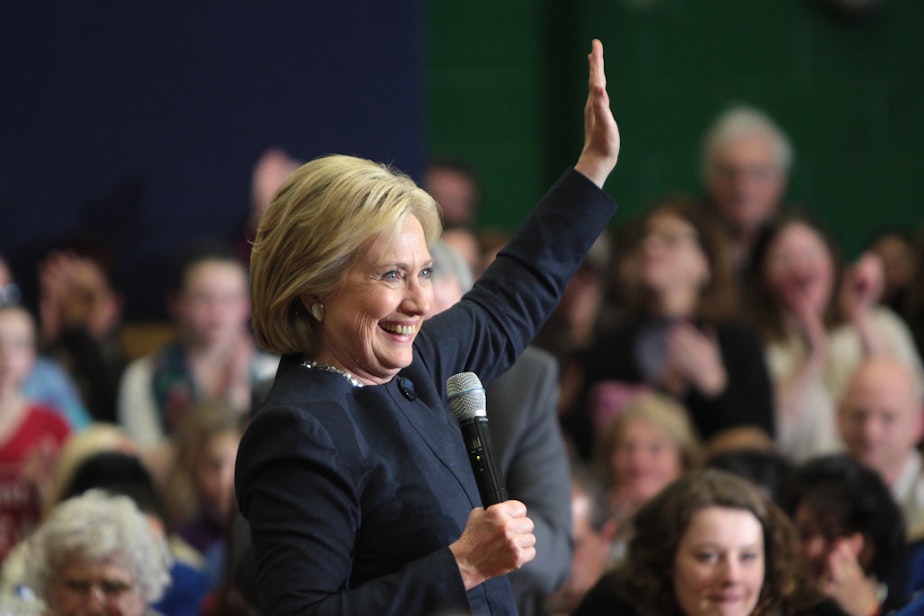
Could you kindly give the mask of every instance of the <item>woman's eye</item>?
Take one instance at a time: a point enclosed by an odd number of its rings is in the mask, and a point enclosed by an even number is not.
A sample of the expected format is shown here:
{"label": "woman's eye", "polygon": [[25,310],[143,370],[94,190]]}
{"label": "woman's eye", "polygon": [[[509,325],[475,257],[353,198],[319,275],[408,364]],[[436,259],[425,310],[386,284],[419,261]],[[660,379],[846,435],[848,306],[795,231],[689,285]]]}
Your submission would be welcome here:
{"label": "woman's eye", "polygon": [[427,279],[431,278],[433,270],[433,268],[428,268],[421,269],[420,276],[423,279]]}
{"label": "woman's eye", "polygon": [[748,552],[744,552],[741,556],[741,560],[746,561],[757,561],[760,557],[760,553],[756,551]]}
{"label": "woman's eye", "polygon": [[401,276],[397,270],[391,270],[381,275],[383,280],[391,282],[400,280]]}
{"label": "woman's eye", "polygon": [[696,559],[700,562],[705,562],[703,563],[715,561],[717,557],[717,554],[713,552],[703,552],[696,554]]}

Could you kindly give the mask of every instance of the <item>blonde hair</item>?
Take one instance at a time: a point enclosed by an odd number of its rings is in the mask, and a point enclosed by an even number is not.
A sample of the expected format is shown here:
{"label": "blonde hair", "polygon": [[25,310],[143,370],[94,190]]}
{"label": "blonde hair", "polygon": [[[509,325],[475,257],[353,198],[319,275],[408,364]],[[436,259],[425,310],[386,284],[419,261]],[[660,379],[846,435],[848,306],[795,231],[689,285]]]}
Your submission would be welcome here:
{"label": "blonde hair", "polygon": [[613,450],[628,424],[634,421],[640,421],[659,428],[676,447],[680,454],[682,465],[685,471],[698,467],[702,459],[702,445],[684,407],[674,399],[666,395],[654,392],[646,392],[639,395],[630,401],[615,419],[606,428],[597,444],[595,462],[598,473],[607,485],[612,485],[614,479],[610,462]]}
{"label": "blonde hair", "polygon": [[300,299],[301,295],[320,297],[336,291],[359,253],[373,241],[381,237],[395,238],[407,216],[415,216],[422,226],[427,245],[438,239],[441,229],[438,206],[434,200],[408,177],[379,163],[349,156],[333,155],[319,158],[301,166],[283,183],[260,221],[250,263],[254,334],[259,344],[269,351],[282,354],[311,352],[315,343],[314,331]]}

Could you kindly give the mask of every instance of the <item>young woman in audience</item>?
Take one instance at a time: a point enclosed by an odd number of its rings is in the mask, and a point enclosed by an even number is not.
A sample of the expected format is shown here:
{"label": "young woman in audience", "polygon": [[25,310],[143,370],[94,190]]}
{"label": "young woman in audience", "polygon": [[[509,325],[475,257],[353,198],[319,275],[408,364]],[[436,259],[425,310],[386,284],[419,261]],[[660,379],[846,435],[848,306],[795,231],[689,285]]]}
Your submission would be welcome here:
{"label": "young woman in audience", "polygon": [[751,301],[755,322],[763,334],[767,361],[775,387],[777,443],[781,452],[798,462],[814,455],[840,449],[835,426],[835,406],[851,374],[865,355],[890,354],[908,362],[921,375],[921,364],[908,329],[898,316],[878,303],[882,288],[882,269],[878,257],[868,253],[842,275],[833,245],[817,225],[804,216],[790,215],[775,222],[755,250],[754,279]]}
{"label": "young woman in audience", "polygon": [[804,585],[795,558],[795,533],[790,521],[767,496],[746,480],[723,471],[708,469],[685,474],[644,505],[635,518],[635,529],[625,562],[606,576],[586,595],[575,616],[622,615],[694,616],[720,614],[731,616],[817,614],[842,614],[840,610],[825,601],[823,595]]}
{"label": "young woman in audience", "polygon": [[808,567],[810,578],[817,588],[839,604],[844,611],[854,616],[870,616],[886,613],[905,604],[908,572],[904,522],[901,513],[888,488],[877,474],[846,455],[835,454],[812,459],[796,469],[787,508],[797,527],[799,539],[799,554]]}
{"label": "young woman in audience", "polygon": [[192,405],[211,400],[224,401],[243,413],[249,408],[252,384],[274,374],[279,359],[257,350],[249,331],[250,305],[248,295],[248,279],[246,270],[228,249],[209,245],[195,247],[181,264],[174,281],[170,304],[178,330],[178,339],[152,354],[133,361],[126,370],[121,381],[118,409],[119,420],[129,434],[143,449],[161,444],[172,432]]}
{"label": "young woman in audience", "polygon": [[772,391],[759,340],[751,330],[735,321],[735,283],[721,235],[699,206],[687,198],[675,197],[657,204],[642,220],[640,240],[622,265],[630,317],[620,325],[600,334],[587,354],[583,426],[573,427],[580,450],[589,446],[593,440],[592,427],[601,388],[640,383],[668,394],[681,401],[703,441],[730,427],[751,425],[773,434]]}
{"label": "young woman in audience", "polygon": [[624,553],[629,534],[629,521],[640,507],[686,471],[698,465],[701,457],[701,447],[684,409],[672,398],[654,392],[641,394],[629,403],[604,431],[596,452],[596,470],[606,486],[609,515],[616,528],[610,560],[618,561]]}

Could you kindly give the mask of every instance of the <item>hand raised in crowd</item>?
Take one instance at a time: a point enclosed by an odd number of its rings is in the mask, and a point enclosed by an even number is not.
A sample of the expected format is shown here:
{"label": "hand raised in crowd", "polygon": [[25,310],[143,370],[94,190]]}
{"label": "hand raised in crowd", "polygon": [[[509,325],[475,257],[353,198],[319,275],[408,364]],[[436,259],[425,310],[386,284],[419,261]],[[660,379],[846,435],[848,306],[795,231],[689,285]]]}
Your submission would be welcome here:
{"label": "hand raised in crowd", "polygon": [[701,393],[707,396],[719,395],[726,387],[728,378],[722,359],[715,331],[702,332],[690,323],[682,322],[672,328],[668,337],[668,356],[667,361],[668,383],[672,375],[680,380],[686,385],[692,385]]}
{"label": "hand raised in crowd", "polygon": [[620,149],[620,138],[618,127],[610,109],[606,83],[602,43],[595,38],[592,42],[592,52],[588,55],[589,67],[589,90],[584,112],[584,146],[575,168],[601,188],[616,164]]}
{"label": "hand raised in crowd", "polygon": [[460,538],[449,546],[458,564],[467,591],[488,579],[518,569],[535,558],[536,552],[535,547],[536,539],[533,533],[534,524],[527,516],[526,506],[521,501],[509,500],[486,508],[474,508],[469,515],[465,528]]}
{"label": "hand raised in crowd", "polygon": [[851,538],[845,538],[838,541],[828,556],[828,570],[822,582],[823,586],[822,591],[837,603],[848,614],[852,616],[868,616],[876,613],[879,606],[879,600],[877,590],[874,582],[866,577],[850,544]]}

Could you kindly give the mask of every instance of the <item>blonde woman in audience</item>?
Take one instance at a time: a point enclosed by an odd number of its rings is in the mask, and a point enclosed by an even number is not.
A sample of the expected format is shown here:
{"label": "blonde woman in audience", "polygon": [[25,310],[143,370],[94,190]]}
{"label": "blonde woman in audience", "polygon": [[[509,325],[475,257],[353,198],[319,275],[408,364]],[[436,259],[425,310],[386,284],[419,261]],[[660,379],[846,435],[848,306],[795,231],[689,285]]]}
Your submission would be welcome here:
{"label": "blonde woman in audience", "polygon": [[[177,451],[175,467],[166,484],[165,494],[170,515],[177,533],[185,542],[200,553],[215,570],[210,572],[216,581],[220,572],[221,559],[220,548],[235,505],[234,490],[234,465],[243,428],[242,416],[226,403],[213,403],[195,406],[188,414],[173,437]],[[214,558],[217,562],[209,563],[208,558]]]}
{"label": "blonde woman in audience", "polygon": [[611,516],[617,527],[612,553],[614,561],[620,559],[630,532],[628,522],[638,509],[686,471],[697,466],[701,457],[701,446],[684,408],[670,397],[654,392],[641,394],[630,402],[603,433],[596,452],[596,468],[608,491],[608,505]]}
{"label": "blonde woman in audience", "polygon": [[842,273],[832,244],[818,226],[805,216],[791,215],[777,221],[770,229],[755,253],[752,305],[755,321],[763,333],[767,360],[775,386],[777,441],[780,451],[798,463],[813,455],[839,450],[842,446],[835,427],[835,409],[851,375],[864,358],[879,355],[895,357],[906,363],[921,380],[921,363],[907,327],[894,312],[878,304],[882,288],[882,270],[879,258],[869,253]]}

